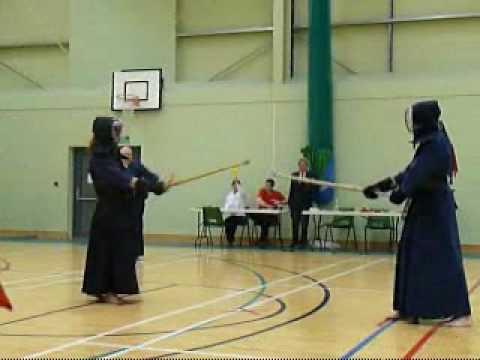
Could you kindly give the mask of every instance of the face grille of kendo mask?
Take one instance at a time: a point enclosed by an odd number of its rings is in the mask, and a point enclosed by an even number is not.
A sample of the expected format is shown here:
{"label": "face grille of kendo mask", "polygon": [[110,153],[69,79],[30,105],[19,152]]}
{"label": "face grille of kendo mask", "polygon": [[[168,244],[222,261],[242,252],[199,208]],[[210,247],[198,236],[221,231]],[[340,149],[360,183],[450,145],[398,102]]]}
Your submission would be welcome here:
{"label": "face grille of kendo mask", "polygon": [[121,122],[117,120],[115,120],[112,126],[112,137],[115,142],[117,142],[121,139],[120,138],[122,132],[123,126]]}
{"label": "face grille of kendo mask", "polygon": [[413,118],[413,113],[412,108],[410,105],[405,111],[405,125],[409,133],[413,133],[414,129]]}

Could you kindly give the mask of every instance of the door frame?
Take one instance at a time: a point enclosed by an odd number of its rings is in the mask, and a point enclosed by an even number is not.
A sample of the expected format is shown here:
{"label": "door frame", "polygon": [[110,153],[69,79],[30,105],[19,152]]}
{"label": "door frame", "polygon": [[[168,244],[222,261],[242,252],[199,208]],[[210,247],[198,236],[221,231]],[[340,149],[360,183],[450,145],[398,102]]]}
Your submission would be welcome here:
{"label": "door frame", "polygon": [[76,147],[71,145],[68,150],[68,172],[67,176],[68,182],[67,207],[67,233],[70,241],[73,241],[73,228],[74,206],[75,206],[74,199],[75,184],[74,183],[74,155]]}
{"label": "door frame", "polygon": [[[69,153],[68,180],[68,186],[67,209],[67,233],[69,237],[69,240],[74,241],[74,235],[75,209],[77,198],[77,192],[75,174],[75,154],[79,149],[88,150],[88,146],[82,145],[76,146],[69,146]],[[141,160],[144,150],[142,146],[138,144],[129,144],[127,145],[133,148],[134,154],[138,154],[138,159]]]}
{"label": "door frame", "polygon": [[[75,230],[76,203],[78,196],[76,180],[75,175],[76,167],[75,160],[76,160],[75,156],[77,151],[81,150],[88,151],[88,147],[83,145],[83,146],[70,146],[69,157],[70,157],[69,176],[70,181],[69,187],[70,189],[68,199],[69,202],[68,207],[70,213],[68,215],[68,233],[73,242],[75,238],[74,230]],[[92,198],[93,199],[88,198],[88,200],[97,200]]]}

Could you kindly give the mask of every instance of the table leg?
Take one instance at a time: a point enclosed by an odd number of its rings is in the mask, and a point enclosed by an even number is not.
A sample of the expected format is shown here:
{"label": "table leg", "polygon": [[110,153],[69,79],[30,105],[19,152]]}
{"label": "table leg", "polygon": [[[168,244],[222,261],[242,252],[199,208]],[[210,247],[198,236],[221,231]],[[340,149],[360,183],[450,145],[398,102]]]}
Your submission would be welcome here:
{"label": "table leg", "polygon": [[198,212],[197,215],[197,237],[195,241],[195,246],[197,245],[197,241],[199,243],[199,247],[201,247],[201,240],[208,237],[207,236],[205,230],[203,226],[203,212]]}
{"label": "table leg", "polygon": [[279,214],[278,217],[278,222],[277,220],[278,228],[278,235],[280,243],[281,248],[283,251],[284,247],[283,240],[281,232],[281,214]]}
{"label": "table leg", "polygon": [[398,234],[399,228],[400,218],[397,217],[396,219],[395,226],[395,245],[399,244],[398,243],[399,236]]}
{"label": "table leg", "polygon": [[318,240],[319,242],[319,251],[325,250],[325,243],[322,244],[321,228],[322,222],[322,216],[318,214],[318,218],[314,217],[315,231],[315,240]]}
{"label": "table leg", "polygon": [[[314,230],[313,233],[313,238],[311,242],[310,243],[310,247],[313,252],[314,249],[315,241],[318,240],[320,241],[319,239],[318,232],[318,220],[316,215],[313,215],[312,218]],[[321,247],[321,242],[320,243],[319,250]],[[321,220],[321,217],[320,218]]]}
{"label": "table leg", "polygon": [[320,242],[320,249],[325,251],[326,249],[326,239],[324,239],[322,240],[321,232],[322,224],[322,217],[320,214],[319,218],[318,227],[318,238]]}
{"label": "table leg", "polygon": [[197,236],[195,240],[195,249],[197,246],[197,241],[201,247],[201,227],[200,229],[201,223],[201,216],[200,212],[197,212]]}
{"label": "table leg", "polygon": [[316,216],[314,215],[312,216],[313,228],[313,237],[310,242],[309,240],[310,250],[313,251],[314,249],[314,245],[316,238],[316,226],[317,228],[316,221]]}
{"label": "table leg", "polygon": [[200,238],[200,234],[201,228],[200,230],[201,223],[200,212],[198,212],[197,215],[197,238]]}

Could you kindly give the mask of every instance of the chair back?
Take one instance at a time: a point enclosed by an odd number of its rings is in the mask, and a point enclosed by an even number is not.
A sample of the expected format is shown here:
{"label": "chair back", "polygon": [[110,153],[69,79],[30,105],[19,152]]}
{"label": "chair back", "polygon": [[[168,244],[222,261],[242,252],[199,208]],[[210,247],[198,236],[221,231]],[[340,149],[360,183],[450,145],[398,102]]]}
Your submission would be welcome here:
{"label": "chair back", "polygon": [[222,213],[219,207],[204,207],[202,208],[203,220],[203,225],[206,226],[217,226],[219,227],[224,226],[224,222]]}
{"label": "chair back", "polygon": [[[376,216],[374,217],[368,217],[366,227],[374,229],[386,229],[384,230],[392,229],[393,227],[392,219],[390,217],[386,216],[385,217],[381,216]],[[372,211],[377,212],[386,212],[389,210],[383,209],[372,209]]]}
{"label": "chair back", "polygon": [[[333,217],[332,224],[333,227],[349,227],[354,225],[354,217],[352,216],[348,216],[338,215]],[[349,207],[341,207],[337,210],[344,211],[353,211],[356,209]]]}

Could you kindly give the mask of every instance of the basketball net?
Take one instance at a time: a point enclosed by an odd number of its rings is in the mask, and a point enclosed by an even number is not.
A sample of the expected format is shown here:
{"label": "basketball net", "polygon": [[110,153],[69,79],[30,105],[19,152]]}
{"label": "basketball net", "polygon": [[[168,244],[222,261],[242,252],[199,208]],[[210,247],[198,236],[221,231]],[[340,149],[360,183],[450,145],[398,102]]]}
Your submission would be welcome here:
{"label": "basketball net", "polygon": [[[134,95],[127,95],[125,100],[124,101],[122,113],[121,112],[120,118],[122,121],[127,122],[135,118],[135,112],[140,106],[140,100],[138,96]],[[123,95],[119,95],[119,99],[124,99]]]}
{"label": "basketball net", "polygon": [[[128,123],[133,121],[135,118],[135,112],[140,106],[140,100],[138,96],[134,95],[128,95],[124,97],[122,94],[117,97],[124,102],[122,108],[119,118],[124,124],[126,131],[128,128]],[[120,139],[119,145],[130,145],[130,139],[128,135],[124,134]]]}

